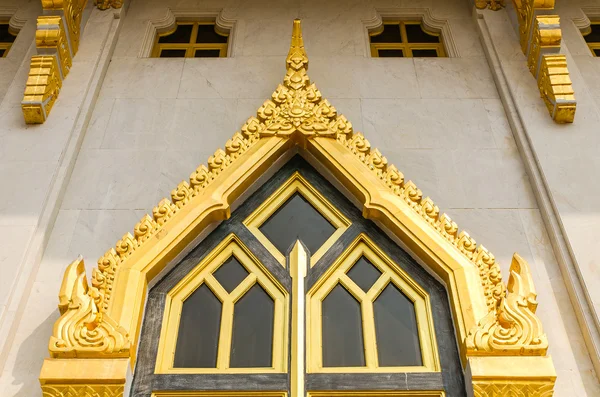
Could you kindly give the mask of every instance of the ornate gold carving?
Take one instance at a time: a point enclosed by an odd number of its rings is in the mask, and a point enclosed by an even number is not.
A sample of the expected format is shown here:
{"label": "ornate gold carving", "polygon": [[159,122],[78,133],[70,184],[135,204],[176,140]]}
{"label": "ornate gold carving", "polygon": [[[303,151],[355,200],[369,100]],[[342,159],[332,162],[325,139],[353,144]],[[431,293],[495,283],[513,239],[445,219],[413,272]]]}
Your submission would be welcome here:
{"label": "ornate gold carving", "polygon": [[[53,16],[42,16],[38,18],[36,37],[37,54],[42,55],[50,55],[54,59],[54,66],[58,65],[59,74],[60,84],[49,80],[35,82],[31,81],[32,74],[38,73],[38,62],[33,62],[37,56],[32,57],[31,67],[22,105],[25,122],[29,124],[43,123],[47,118],[54,102],[59,93],[59,89],[62,84],[72,65],[72,59],[75,55],[79,46],[82,12],[88,0],[42,0],[42,7]],[[51,100],[39,97],[43,91]],[[36,86],[36,89],[31,89],[30,86]]]}
{"label": "ornate gold carving", "polygon": [[554,0],[513,0],[516,7],[519,24],[520,43],[523,52],[526,56],[530,71],[537,80],[541,96],[546,104],[553,120],[558,123],[573,123],[575,114],[576,102],[568,71],[565,56],[559,55],[562,33],[560,27],[559,17],[555,15],[537,15],[554,8]]}
{"label": "ornate gold carving", "polygon": [[488,8],[492,10],[496,11],[504,7],[505,7],[505,1],[503,0],[475,0],[475,4],[478,9],[483,9]]}
{"label": "ornate gold carving", "polygon": [[553,396],[554,383],[529,381],[527,382],[517,382],[513,380],[509,381],[473,381],[474,397],[504,397],[508,396],[515,397],[549,397]]}
{"label": "ornate gold carving", "polygon": [[54,326],[54,330],[49,343],[50,354],[54,357],[128,357],[130,345],[127,335],[124,329],[114,322],[107,314],[100,311],[98,305],[101,301],[101,296],[96,288],[88,286],[83,260],[81,256],[67,267],[59,295],[59,308],[61,316]]}
{"label": "ornate gold carving", "polygon": [[544,55],[542,58],[538,80],[538,84],[541,95],[550,113],[555,121],[559,123],[572,123],[574,119],[576,108],[576,102],[567,65],[566,57],[563,55]]}
{"label": "ornate gold carving", "polygon": [[95,3],[99,10],[105,10],[110,8],[114,8],[116,9],[121,8],[123,4],[123,0],[95,0]]}
{"label": "ornate gold carving", "polygon": [[541,322],[535,314],[537,307],[536,295],[530,271],[528,265],[519,255],[515,254],[511,263],[510,272],[506,293],[501,295],[499,305],[495,311],[491,311],[479,324],[475,329],[471,330],[466,342],[469,355],[486,354],[492,352],[497,355],[545,355],[548,347],[547,338],[543,331]]}
{"label": "ornate gold carving", "polygon": [[119,384],[115,385],[95,384],[76,385],[66,384],[59,385],[57,384],[50,385],[42,385],[42,392],[43,397],[122,397],[124,394],[124,384]]}
{"label": "ornate gold carving", "polygon": [[46,119],[54,104],[62,86],[62,82],[56,57],[52,56],[34,56],[32,58],[28,77],[22,103],[22,110],[26,122],[32,124],[39,123],[43,123]]}
{"label": "ornate gold carving", "polygon": [[61,73],[62,80],[66,77],[72,65],[72,60],[61,16],[42,16],[37,18],[36,43],[38,53],[48,55],[56,55]]}
{"label": "ornate gold carving", "polygon": [[[165,199],[136,225],[133,234],[128,233],[100,259],[92,277],[92,286],[88,287],[80,258],[67,270],[60,295],[61,318],[57,321],[51,343],[52,356],[103,357],[127,356],[130,346],[137,344],[147,283],[210,223],[227,217],[230,203],[237,199],[277,159],[294,145],[301,145],[337,177],[341,184],[363,204],[365,216],[381,221],[439,274],[448,283],[461,351],[472,367],[475,360],[503,359],[522,364],[529,360],[544,360],[543,376],[553,372],[551,358],[531,355],[546,353],[547,343],[535,313],[535,294],[526,263],[516,256],[512,266],[508,288],[503,285],[500,270],[493,255],[462,230],[411,182],[377,150],[373,149],[362,134],[353,132],[351,124],[324,100],[306,73],[308,62],[302,43],[300,23],[296,21],[284,82],[257,112],[257,117],[251,117],[233,137],[190,176],[189,182],[182,182],[172,191],[171,200]],[[497,372],[498,365],[492,364],[477,373],[485,375],[473,380],[485,383],[487,374]],[[519,380],[541,379],[519,369]],[[516,367],[503,363],[502,368]],[[54,380],[56,384],[71,383]]]}

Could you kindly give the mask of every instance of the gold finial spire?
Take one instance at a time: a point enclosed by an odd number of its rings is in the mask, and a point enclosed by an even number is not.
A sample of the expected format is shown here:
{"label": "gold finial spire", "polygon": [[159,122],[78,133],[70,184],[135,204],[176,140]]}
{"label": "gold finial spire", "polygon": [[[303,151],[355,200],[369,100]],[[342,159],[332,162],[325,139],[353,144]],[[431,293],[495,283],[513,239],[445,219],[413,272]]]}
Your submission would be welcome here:
{"label": "gold finial spire", "polygon": [[308,66],[308,58],[304,46],[302,34],[301,21],[300,19],[295,19],[293,23],[292,38],[289,52],[286,61],[287,72],[285,79],[285,85],[294,89],[298,89],[309,84],[309,79],[306,73]]}

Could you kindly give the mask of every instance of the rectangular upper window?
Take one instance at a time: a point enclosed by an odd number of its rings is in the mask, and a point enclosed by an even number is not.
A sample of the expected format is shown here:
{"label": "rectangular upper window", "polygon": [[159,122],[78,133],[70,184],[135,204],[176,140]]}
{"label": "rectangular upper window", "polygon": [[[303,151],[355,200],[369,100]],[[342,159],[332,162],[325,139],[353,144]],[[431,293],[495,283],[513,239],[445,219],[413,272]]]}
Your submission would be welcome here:
{"label": "rectangular upper window", "polygon": [[184,57],[191,58],[214,57],[227,57],[229,34],[218,30],[214,22],[177,22],[174,29],[165,33],[159,33],[156,38],[154,48],[152,53],[152,57],[169,58]]}
{"label": "rectangular upper window", "polygon": [[589,30],[588,30],[582,34],[585,40],[593,55],[600,58],[600,21],[595,21],[591,23]]}
{"label": "rectangular upper window", "polygon": [[17,34],[12,32],[8,22],[0,22],[0,58],[6,57],[12,45],[16,38]]}
{"label": "rectangular upper window", "polygon": [[376,31],[369,33],[370,47],[372,57],[446,57],[440,33],[428,32],[419,21],[385,21],[381,28]]}

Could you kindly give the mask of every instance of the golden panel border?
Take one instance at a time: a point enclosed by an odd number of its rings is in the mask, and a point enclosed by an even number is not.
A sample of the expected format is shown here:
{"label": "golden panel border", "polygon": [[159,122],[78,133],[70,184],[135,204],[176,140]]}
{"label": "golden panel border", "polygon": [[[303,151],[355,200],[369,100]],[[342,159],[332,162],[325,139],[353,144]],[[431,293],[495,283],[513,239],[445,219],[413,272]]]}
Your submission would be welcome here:
{"label": "golden panel border", "polygon": [[349,227],[351,222],[317,190],[298,172],[296,172],[286,181],[250,215],[245,219],[243,223],[253,234],[269,251],[278,261],[282,266],[286,267],[286,262],[285,253],[281,253],[259,229],[286,201],[296,193],[301,195],[324,217],[337,229],[311,257],[310,265],[312,267]]}
{"label": "golden panel border", "polygon": [[307,393],[307,397],[445,397],[446,395],[444,391],[380,391],[375,390],[371,391],[310,391]]}
{"label": "golden panel border", "polygon": [[[441,367],[438,353],[429,295],[367,236],[361,233],[340,256],[307,293],[307,363],[307,373],[335,373],[418,372],[439,372]],[[373,304],[379,295],[389,284],[393,284],[414,303],[423,366],[409,366],[387,367],[379,366]],[[360,303],[366,366],[362,367],[322,367],[322,302],[339,282]],[[362,256],[368,260],[381,272],[381,276],[366,293],[348,277],[347,273]]]}
{"label": "golden panel border", "polygon": [[[236,235],[230,234],[181,280],[167,293],[155,369],[156,374],[257,373],[287,373],[289,306],[289,297],[285,290],[243,243]],[[183,301],[203,283],[208,286],[222,304],[222,310],[216,368],[174,368],[173,363]],[[274,317],[272,367],[266,368],[230,368],[229,365],[235,304],[254,284],[259,284],[274,301]],[[213,273],[232,255],[245,267],[249,274],[231,293],[227,292],[214,277]]]}

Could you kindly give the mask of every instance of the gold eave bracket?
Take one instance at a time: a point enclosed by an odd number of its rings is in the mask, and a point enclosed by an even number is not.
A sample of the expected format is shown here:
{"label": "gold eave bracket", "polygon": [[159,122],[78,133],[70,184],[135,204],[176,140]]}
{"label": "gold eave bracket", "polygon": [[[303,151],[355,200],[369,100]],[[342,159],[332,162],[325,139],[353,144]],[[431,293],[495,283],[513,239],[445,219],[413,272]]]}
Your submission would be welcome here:
{"label": "gold eave bracket", "polygon": [[[191,174],[189,181],[182,181],[171,193],[171,199],[164,199],[129,232],[100,258],[88,285],[81,257],[67,268],[60,294],[60,319],[56,322],[50,345],[51,358],[45,362],[40,380],[47,386],[53,360],[60,360],[65,375],[87,360],[102,360],[108,363],[125,358],[134,367],[148,283],[155,277],[211,223],[230,217],[230,206],[278,159],[296,145],[307,151],[363,205],[363,216],[381,223],[446,283],[462,359],[465,366],[492,358],[503,358],[512,365],[482,365],[478,375],[475,396],[502,396],[511,394],[479,392],[507,379],[518,380],[521,386],[544,391],[545,395],[534,392],[530,396],[551,396],[555,377],[551,360],[547,355],[548,342],[536,312],[537,306],[536,295],[528,264],[515,253],[507,285],[502,280],[500,268],[492,254],[462,230],[410,181],[359,133],[353,131],[352,124],[327,101],[307,76],[308,60],[302,38],[300,20],[293,24],[292,43],[286,61],[286,75],[272,95],[227,143]],[[96,385],[106,378],[96,379],[92,372],[84,383],[79,377],[70,383]],[[542,360],[545,364],[540,370],[528,372],[527,365]],[[522,374],[515,376],[510,367],[524,368]],[[59,391],[48,391],[46,396],[60,396]],[[119,367],[117,379],[121,379],[124,369]]]}

